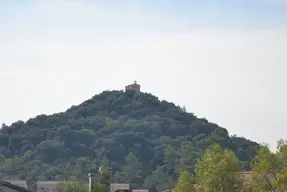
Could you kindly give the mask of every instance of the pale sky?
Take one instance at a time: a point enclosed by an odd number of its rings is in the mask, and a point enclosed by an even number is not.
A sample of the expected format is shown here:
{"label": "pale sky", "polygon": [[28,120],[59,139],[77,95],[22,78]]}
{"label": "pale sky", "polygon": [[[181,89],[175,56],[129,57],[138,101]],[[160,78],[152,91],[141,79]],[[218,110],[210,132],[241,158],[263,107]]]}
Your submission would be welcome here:
{"label": "pale sky", "polygon": [[0,84],[1,88],[0,101],[0,123],[10,124],[18,120],[26,120],[40,114],[50,114],[63,111],[72,105],[76,105],[105,90],[123,89],[125,85],[129,84],[136,80],[140,83],[144,92],[148,92],[181,106],[185,105],[188,111],[228,129],[229,133],[248,138],[258,142],[268,142],[273,148],[280,138],[287,139],[287,30],[287,0],[204,0],[200,1],[186,0],[21,0],[0,0]]}

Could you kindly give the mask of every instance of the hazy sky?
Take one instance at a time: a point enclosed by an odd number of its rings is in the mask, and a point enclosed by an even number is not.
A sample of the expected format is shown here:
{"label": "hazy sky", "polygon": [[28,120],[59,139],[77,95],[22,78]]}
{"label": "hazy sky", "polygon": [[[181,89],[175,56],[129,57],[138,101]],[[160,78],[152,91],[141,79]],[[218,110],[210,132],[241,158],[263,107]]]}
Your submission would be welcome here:
{"label": "hazy sky", "polygon": [[128,84],[136,80],[142,85],[142,90],[179,105],[185,105],[187,110],[218,124],[228,129],[230,133],[249,138],[258,142],[268,142],[274,147],[279,138],[287,139],[287,21],[287,0],[203,0],[199,1],[187,0],[21,0],[0,0],[0,123],[10,124],[19,119],[24,120],[42,113],[49,114],[66,110],[72,105],[78,104],[105,90],[122,89]]}

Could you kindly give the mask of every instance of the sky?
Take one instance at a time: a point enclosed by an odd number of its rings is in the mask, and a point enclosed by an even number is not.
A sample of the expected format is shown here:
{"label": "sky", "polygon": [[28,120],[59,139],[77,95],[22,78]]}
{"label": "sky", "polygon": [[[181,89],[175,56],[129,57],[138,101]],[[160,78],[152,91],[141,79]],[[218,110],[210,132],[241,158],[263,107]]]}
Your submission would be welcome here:
{"label": "sky", "polygon": [[287,139],[287,75],[287,0],[203,0],[199,1],[189,0],[39,0],[0,0],[0,86],[2,90],[0,96],[0,123],[10,124],[18,120],[26,120],[40,114],[49,114],[64,111],[73,105],[78,104],[105,90],[119,90],[136,80],[142,87],[142,91],[154,94],[160,98],[186,107],[188,111],[226,128],[229,132],[262,143],[269,143],[273,149],[280,138]]}

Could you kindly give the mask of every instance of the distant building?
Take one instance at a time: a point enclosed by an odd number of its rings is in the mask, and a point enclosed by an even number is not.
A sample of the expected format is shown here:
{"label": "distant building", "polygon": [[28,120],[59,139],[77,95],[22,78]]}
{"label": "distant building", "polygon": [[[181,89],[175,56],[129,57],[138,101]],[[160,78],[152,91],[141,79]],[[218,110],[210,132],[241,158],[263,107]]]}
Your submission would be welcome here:
{"label": "distant building", "polygon": [[110,192],[115,192],[119,190],[127,190],[127,192],[130,188],[130,184],[120,183],[111,183],[110,186]]}
{"label": "distant building", "polygon": [[27,189],[27,184],[25,180],[4,180],[7,182],[12,183],[10,184],[15,185],[21,187],[25,189]]}
{"label": "distant building", "polygon": [[3,192],[33,192],[31,191],[17,185],[15,185],[9,182],[5,181],[0,181],[0,191]]}
{"label": "distant building", "polygon": [[37,192],[58,192],[58,187],[60,183],[64,183],[60,181],[38,181],[37,184]]}
{"label": "distant building", "polygon": [[140,92],[140,85],[136,83],[138,82],[134,81],[134,83],[129,85],[125,86],[125,91],[132,90],[137,91],[135,92]]}

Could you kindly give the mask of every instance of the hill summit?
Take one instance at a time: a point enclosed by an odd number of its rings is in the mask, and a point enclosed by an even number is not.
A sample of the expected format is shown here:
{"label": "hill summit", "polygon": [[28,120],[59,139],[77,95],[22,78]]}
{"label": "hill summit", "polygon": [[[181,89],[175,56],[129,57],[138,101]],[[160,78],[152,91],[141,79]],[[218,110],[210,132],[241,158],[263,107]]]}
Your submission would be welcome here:
{"label": "hill summit", "polygon": [[150,94],[132,90],[124,91],[105,91],[97,95],[77,106],[73,106],[65,112],[49,115],[40,115],[25,122],[21,121],[15,122],[10,126],[2,125],[0,132],[0,175],[2,179],[16,179],[39,180],[63,180],[79,178],[86,179],[88,172],[97,171],[100,166],[105,166],[110,168],[112,172],[112,181],[117,182],[128,182],[136,186],[150,187],[154,183],[158,185],[171,185],[182,169],[187,167],[192,171],[196,162],[202,155],[205,149],[216,141],[223,147],[233,150],[239,158],[243,170],[248,170],[250,161],[259,145],[242,137],[230,136],[227,130],[202,118],[197,118],[194,114],[186,112],[184,108],[179,107],[172,103],[165,101],[161,101],[156,97]]}

